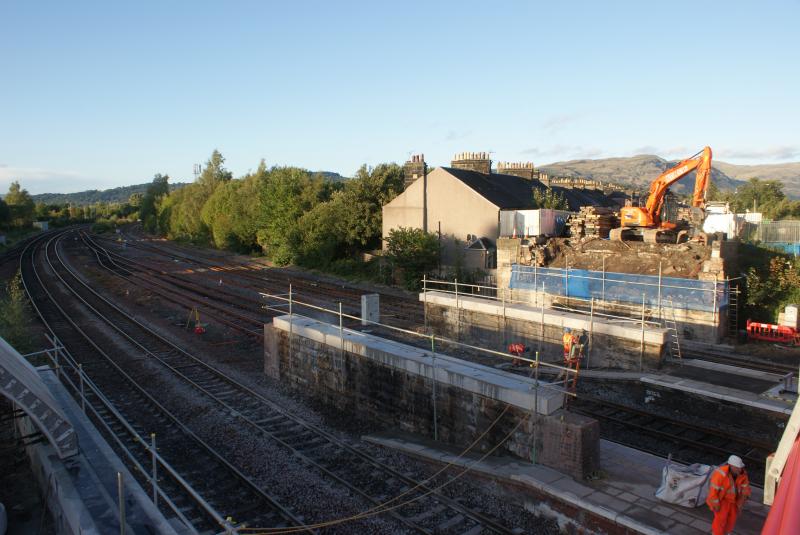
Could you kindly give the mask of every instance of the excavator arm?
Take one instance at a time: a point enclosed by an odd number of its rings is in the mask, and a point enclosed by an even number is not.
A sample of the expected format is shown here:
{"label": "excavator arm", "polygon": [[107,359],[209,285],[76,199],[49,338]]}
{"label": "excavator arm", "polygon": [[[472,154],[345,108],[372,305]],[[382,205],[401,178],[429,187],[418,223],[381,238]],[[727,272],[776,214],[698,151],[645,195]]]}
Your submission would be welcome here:
{"label": "excavator arm", "polygon": [[703,207],[711,170],[712,153],[710,147],[706,146],[701,152],[694,156],[682,161],[672,168],[664,172],[651,183],[650,192],[645,208],[653,222],[658,222],[666,193],[670,186],[684,177],[692,171],[697,170],[692,203],[693,207]]}

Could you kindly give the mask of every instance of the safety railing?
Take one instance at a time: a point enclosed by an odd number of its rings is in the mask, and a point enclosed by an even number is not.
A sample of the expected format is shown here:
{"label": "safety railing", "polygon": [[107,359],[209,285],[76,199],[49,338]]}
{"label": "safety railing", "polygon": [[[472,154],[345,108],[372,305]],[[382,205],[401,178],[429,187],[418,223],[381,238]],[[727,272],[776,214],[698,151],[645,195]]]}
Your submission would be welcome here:
{"label": "safety railing", "polygon": [[[430,351],[433,371],[432,384],[434,439],[438,439],[438,418],[436,406],[436,383],[435,376],[437,351],[441,352],[443,348],[455,348],[513,362],[523,362],[533,370],[534,383],[531,388],[535,391],[533,412],[538,414],[538,388],[554,389],[569,397],[578,397],[574,390],[566,388],[568,384],[575,384],[579,373],[577,369],[541,360],[539,351],[534,352],[533,358],[513,355],[499,351],[470,344],[427,332],[423,333],[352,315],[343,312],[341,301],[336,310],[296,300],[290,283],[288,294],[274,294],[259,292],[266,301],[263,308],[289,316],[289,354],[293,355],[293,317],[312,317],[338,326],[340,332],[341,352],[345,353],[344,342],[344,334],[348,332],[363,334],[358,328],[345,327],[345,322],[349,321],[353,325],[362,328],[380,329],[386,332],[407,337],[425,344],[425,349]],[[564,379],[545,383],[539,381],[539,368],[549,368]],[[312,313],[299,314],[298,310],[311,311]],[[357,357],[364,358],[360,355],[353,354]]]}
{"label": "safety railing", "polygon": [[[152,503],[158,508],[161,501],[190,531],[197,532],[191,522],[159,485],[158,478],[160,473],[167,475],[193,499],[225,533],[230,535],[238,533],[229,519],[223,518],[157,451],[155,432],[151,433],[148,441],[140,435],[93,381],[83,370],[83,366],[74,359],[57,337],[45,334],[52,347],[26,356],[43,354],[50,360],[50,365],[60,382],[68,388],[79,403],[82,411],[88,416],[93,416],[92,420],[100,424],[129,462],[141,475],[152,490]],[[106,410],[145,451],[149,455],[151,463],[150,467],[145,467],[131,450],[109,425],[99,412],[101,408]],[[118,473],[118,489],[120,524],[120,533],[124,535],[126,526],[124,505],[125,485],[122,473]],[[91,403],[89,399],[90,394],[100,404],[100,408]]]}

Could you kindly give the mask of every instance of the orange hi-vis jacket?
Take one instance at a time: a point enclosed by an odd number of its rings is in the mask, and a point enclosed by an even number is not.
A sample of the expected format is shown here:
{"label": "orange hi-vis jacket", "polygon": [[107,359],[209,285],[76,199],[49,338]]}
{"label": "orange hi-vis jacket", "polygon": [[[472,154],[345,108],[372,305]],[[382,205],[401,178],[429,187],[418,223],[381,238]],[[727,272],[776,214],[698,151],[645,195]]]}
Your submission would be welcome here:
{"label": "orange hi-vis jacket", "polygon": [[741,472],[735,479],[730,472],[730,467],[727,463],[716,468],[711,476],[709,486],[709,492],[706,503],[712,510],[719,509],[723,501],[731,502],[736,504],[737,508],[741,508],[745,500],[750,496],[751,492],[749,484],[749,479],[744,468]]}
{"label": "orange hi-vis jacket", "polygon": [[568,354],[574,342],[573,334],[569,333],[564,333],[563,338],[562,336],[563,347],[565,354]]}

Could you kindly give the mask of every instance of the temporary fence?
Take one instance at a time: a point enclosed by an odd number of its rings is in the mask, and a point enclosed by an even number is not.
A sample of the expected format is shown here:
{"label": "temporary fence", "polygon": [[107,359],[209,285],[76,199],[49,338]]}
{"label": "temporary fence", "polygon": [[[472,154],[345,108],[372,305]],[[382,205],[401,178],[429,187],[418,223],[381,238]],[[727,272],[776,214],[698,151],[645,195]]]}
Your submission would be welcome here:
{"label": "temporary fence", "polygon": [[596,300],[635,305],[643,305],[661,310],[664,301],[671,301],[679,308],[716,313],[728,305],[729,289],[729,280],[701,281],[703,280],[666,277],[659,275],[642,275],[612,272],[565,268],[546,268],[514,264],[511,270],[510,289],[536,291],[551,295],[584,300]]}
{"label": "temporary fence", "polygon": [[766,243],[800,243],[800,220],[786,220],[784,221],[763,221],[759,224],[754,237],[759,241]]}

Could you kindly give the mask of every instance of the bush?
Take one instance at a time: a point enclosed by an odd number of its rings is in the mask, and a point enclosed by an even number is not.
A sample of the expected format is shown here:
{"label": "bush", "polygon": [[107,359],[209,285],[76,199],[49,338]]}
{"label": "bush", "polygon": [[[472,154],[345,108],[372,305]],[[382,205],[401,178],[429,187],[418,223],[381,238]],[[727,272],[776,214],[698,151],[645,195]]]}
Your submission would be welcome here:
{"label": "bush", "polygon": [[401,228],[391,230],[387,239],[387,248],[388,256],[394,269],[399,273],[405,287],[410,290],[419,290],[421,280],[424,274],[436,267],[439,259],[439,246],[438,237],[434,234],[424,232],[420,229],[399,227]]}
{"label": "bush", "polygon": [[111,232],[115,229],[115,225],[107,219],[98,219],[91,227],[92,232],[100,234],[103,233]]}
{"label": "bush", "polygon": [[0,336],[21,353],[30,351],[31,345],[28,329],[29,322],[27,300],[22,283],[20,271],[8,282],[6,289],[6,296],[0,300]]}

